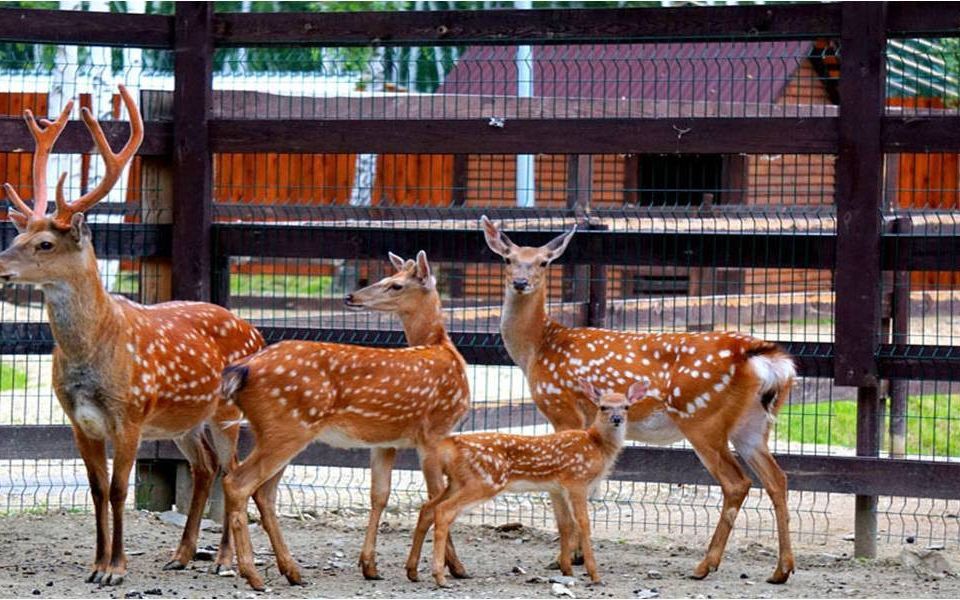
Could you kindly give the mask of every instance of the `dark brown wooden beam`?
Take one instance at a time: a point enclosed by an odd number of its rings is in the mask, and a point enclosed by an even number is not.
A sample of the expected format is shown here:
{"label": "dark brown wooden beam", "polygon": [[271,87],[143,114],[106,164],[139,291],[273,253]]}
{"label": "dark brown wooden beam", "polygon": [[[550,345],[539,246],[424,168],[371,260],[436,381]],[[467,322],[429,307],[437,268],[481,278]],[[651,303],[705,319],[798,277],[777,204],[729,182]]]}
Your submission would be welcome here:
{"label": "dark brown wooden beam", "polygon": [[[596,264],[599,256],[605,265],[644,265],[819,268],[830,269],[834,264],[835,236],[828,234],[804,233],[731,233],[606,231],[582,230],[577,233],[578,242],[570,246],[561,260],[562,264]],[[479,230],[376,227],[309,226],[257,224],[218,224],[214,227],[219,251],[230,256],[348,259],[382,259],[391,251],[404,255],[413,255],[422,248],[435,261],[492,263],[503,260],[488,250]],[[517,244],[542,245],[562,231],[510,232]]]}
{"label": "dark brown wooden beam", "polygon": [[0,42],[14,42],[113,46],[170,49],[173,43],[173,17],[158,15],[52,10],[9,8],[0,8]]}
{"label": "dark brown wooden beam", "polygon": [[921,115],[889,117],[884,118],[882,135],[884,151],[892,153],[907,152],[960,152],[960,116],[951,116],[929,117]]}
{"label": "dark brown wooden beam", "polygon": [[884,34],[885,4],[852,2],[843,4],[842,46],[843,52],[839,90],[841,101],[841,115],[839,121],[840,146],[836,166],[836,189],[837,223],[835,282],[836,293],[835,376],[837,385],[874,386],[878,384],[875,356],[879,341],[881,282],[881,210],[883,174],[882,122],[884,110],[885,45]]}
{"label": "dark brown wooden beam", "polygon": [[835,153],[838,147],[837,118],[814,118],[532,119],[506,120],[503,127],[493,127],[485,120],[438,119],[354,120],[210,120],[210,148],[215,152],[372,153],[476,154],[571,153],[587,154],[618,153]]}
{"label": "dark brown wooden beam", "polygon": [[526,44],[619,43],[694,37],[699,41],[712,40],[722,41],[812,38],[839,34],[840,21],[838,5],[770,5],[707,8],[701,7],[624,9],[437,11],[409,12],[267,13],[222,13],[215,17],[216,46],[276,46],[307,45],[311,46],[428,45],[432,46],[477,44],[496,45],[516,44],[521,40]]}
{"label": "dark brown wooden beam", "polygon": [[[775,454],[777,460],[787,473],[789,489],[800,491],[824,491],[837,493],[960,499],[960,488],[955,484],[960,478],[960,463],[853,457]],[[713,480],[691,450],[653,447],[629,447],[624,450],[611,475],[611,480],[643,481],[690,485],[714,485]],[[69,425],[48,426],[6,426],[0,440],[0,460],[73,459],[78,457]],[[357,468],[369,466],[368,450],[343,450],[317,443],[311,445],[293,460],[293,464]],[[531,425],[543,422],[531,404],[494,409],[501,424],[509,418],[514,425]],[[177,459],[182,457],[172,442],[149,442],[141,444],[139,459]],[[398,457],[397,466],[402,469],[419,469],[419,462],[414,451],[402,451]],[[245,431],[241,437],[241,453],[247,452],[251,443],[249,433]],[[483,415],[475,423],[483,424]]]}
{"label": "dark brown wooden beam", "polygon": [[[0,152],[32,152],[35,146],[34,141],[26,127],[23,119],[19,117],[0,117]],[[67,125],[54,148],[53,153],[82,153],[95,154],[97,151],[90,133],[81,121],[71,121]],[[168,123],[147,121],[144,125],[144,140],[138,151],[139,155],[166,155],[172,151],[172,125]],[[129,122],[102,121],[101,126],[112,148],[117,152],[129,138]]]}
{"label": "dark brown wooden beam", "polygon": [[[89,223],[91,229],[94,248],[98,258],[128,258],[169,256],[171,249],[171,226],[162,224],[108,223]],[[5,220],[0,223],[0,247],[6,248],[17,234],[13,225]]]}
{"label": "dark brown wooden beam", "polygon": [[960,36],[960,4],[953,2],[888,2],[886,30],[889,37],[955,37]]}
{"label": "dark brown wooden beam", "polygon": [[172,293],[174,299],[207,301],[211,299],[212,257],[212,241],[211,228],[213,213],[212,184],[212,159],[208,131],[212,89],[213,48],[212,35],[213,4],[204,2],[178,2],[175,8],[175,84],[174,101],[173,206]]}

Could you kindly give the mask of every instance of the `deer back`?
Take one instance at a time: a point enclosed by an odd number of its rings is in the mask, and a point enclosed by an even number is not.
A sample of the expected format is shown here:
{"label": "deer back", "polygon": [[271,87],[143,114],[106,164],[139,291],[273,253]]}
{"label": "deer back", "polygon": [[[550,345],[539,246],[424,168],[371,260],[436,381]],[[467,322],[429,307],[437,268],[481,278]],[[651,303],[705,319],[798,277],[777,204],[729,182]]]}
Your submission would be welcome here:
{"label": "deer back", "polygon": [[312,432],[322,440],[336,446],[379,445],[410,446],[445,436],[467,411],[470,395],[463,359],[452,345],[447,343],[406,348],[388,349],[339,344],[288,341],[276,344],[241,362],[239,366],[247,369],[246,382],[234,395],[235,401],[250,422],[258,437],[280,434],[290,426]]}

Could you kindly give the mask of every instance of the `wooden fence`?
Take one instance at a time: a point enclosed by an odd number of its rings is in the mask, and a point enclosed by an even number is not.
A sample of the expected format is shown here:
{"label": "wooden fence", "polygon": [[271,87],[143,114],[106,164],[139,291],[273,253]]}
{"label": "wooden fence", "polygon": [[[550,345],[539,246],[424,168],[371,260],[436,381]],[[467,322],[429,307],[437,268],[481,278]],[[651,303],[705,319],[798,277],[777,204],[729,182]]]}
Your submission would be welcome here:
{"label": "wooden fence", "polygon": [[[836,154],[836,229],[832,232],[679,232],[586,230],[563,258],[567,266],[595,270],[593,279],[601,281],[604,265],[692,266],[823,269],[835,271],[835,339],[833,343],[788,343],[804,376],[832,378],[836,384],[858,388],[857,457],[779,455],[794,489],[857,494],[857,554],[870,555],[875,544],[877,495],[959,498],[960,462],[880,459],[880,380],[930,379],[960,381],[960,349],[888,342],[881,329],[882,271],[960,271],[960,234],[923,231],[891,233],[881,220],[884,153],[960,153],[960,115],[888,115],[884,100],[885,44],[888,38],[959,35],[960,5],[924,3],[859,3],[650,9],[302,14],[219,14],[207,3],[181,2],[174,16],[78,13],[0,8],[0,41],[147,47],[173,50],[176,58],[172,121],[148,119],[141,158],[149,168],[164,168],[172,180],[171,223],[94,224],[98,252],[102,257],[137,255],[169,264],[170,297],[230,303],[223,273],[230,256],[300,257],[338,259],[380,259],[388,249],[407,255],[423,248],[436,261],[493,263],[478,230],[403,225],[392,227],[220,222],[215,217],[213,156],[271,152],[279,156],[351,153],[473,155],[548,153],[563,154],[739,153]],[[519,118],[498,129],[483,119],[310,119],[284,120],[215,118],[211,110],[213,52],[217,47],[278,46],[422,45],[604,43],[645,39],[685,39],[707,40],[838,39],[843,50],[839,84],[840,113],[809,117],[579,118]],[[629,447],[618,464],[614,478],[687,484],[711,482],[691,451]],[[67,427],[6,427],[0,437],[1,459],[63,458],[76,456]],[[392,345],[404,343],[400,332],[265,327],[267,339],[321,339]],[[46,324],[0,324],[0,353],[49,352],[53,342]],[[510,364],[497,334],[453,331],[452,336],[470,363]],[[341,451],[316,444],[297,459],[304,464],[365,467],[366,451]],[[29,147],[32,143],[19,117],[0,118],[0,153]],[[85,152],[90,144],[81,123],[70,122],[56,151]],[[588,322],[599,322],[605,302],[593,287],[585,299]],[[511,212],[515,216],[572,218],[572,207]],[[171,443],[143,444],[143,458],[178,457]],[[128,125],[110,122],[104,128],[111,141],[126,139]],[[522,242],[543,242],[557,231],[517,232]],[[446,218],[475,219],[477,210],[452,207]],[[14,233],[6,223],[0,230],[4,246]],[[417,458],[405,453],[399,463],[413,469]]]}

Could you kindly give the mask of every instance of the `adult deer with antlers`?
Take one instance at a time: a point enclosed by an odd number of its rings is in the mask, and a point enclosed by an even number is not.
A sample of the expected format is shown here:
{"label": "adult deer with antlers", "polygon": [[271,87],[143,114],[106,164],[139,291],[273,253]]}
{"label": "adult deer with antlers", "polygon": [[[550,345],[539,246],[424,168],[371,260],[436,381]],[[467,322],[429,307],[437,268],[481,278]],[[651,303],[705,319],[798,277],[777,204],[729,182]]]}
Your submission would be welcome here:
{"label": "adult deer with antlers", "polygon": [[[223,394],[241,409],[257,442],[253,451],[224,481],[227,522],[234,537],[239,571],[253,588],[263,590],[263,580],[254,566],[246,515],[247,502],[254,490],[263,489],[272,498],[286,464],[315,439],[339,448],[371,447],[371,512],[359,563],[366,579],[380,579],[375,560],[375,546],[380,517],[389,497],[391,473],[397,448],[417,447],[430,497],[443,490],[443,475],[428,449],[446,437],[467,411],[471,399],[464,360],[449,338],[444,327],[439,295],[426,255],[421,251],[414,262],[389,255],[397,273],[345,297],[348,307],[398,314],[410,347],[400,349],[367,347],[344,344],[289,341],[275,344],[226,368],[223,377]],[[263,503],[255,498],[281,572],[292,585],[301,583],[301,574],[282,537],[270,502]],[[455,577],[467,576],[450,542],[444,548],[448,566]]]}
{"label": "adult deer with antlers", "polygon": [[506,292],[499,326],[507,352],[525,374],[536,406],[557,430],[580,429],[590,422],[596,409],[585,398],[576,380],[581,376],[598,386],[624,390],[631,380],[645,375],[651,382],[647,397],[630,408],[627,438],[649,443],[668,444],[686,438],[708,471],[721,485],[724,506],[704,560],[692,571],[695,578],[703,578],[718,567],[733,524],[752,483],[728,445],[732,444],[760,480],[774,505],[779,537],[779,561],[768,582],[784,583],[795,568],[789,533],[786,476],[770,453],[767,442],[771,423],[788,396],[796,374],[792,358],[775,344],[736,333],[664,333],[638,334],[591,328],[569,328],[547,317],[545,306],[547,267],[563,254],[576,229],[566,232],[541,247],[520,247],[484,215],[481,222],[488,247],[504,259]]}
{"label": "adult deer with antlers", "polygon": [[621,450],[625,437],[627,412],[630,406],[644,397],[648,388],[647,380],[632,383],[625,395],[609,391],[599,392],[588,380],[580,379],[579,383],[585,396],[597,408],[593,424],[586,430],[568,430],[541,436],[516,435],[497,433],[475,433],[452,436],[434,447],[431,451],[449,481],[443,493],[425,503],[420,512],[406,568],[408,579],[418,581],[418,564],[425,536],[431,525],[435,528],[433,575],[438,586],[446,587],[443,569],[443,550],[451,525],[461,511],[504,492],[519,491],[546,491],[550,493],[556,514],[561,546],[559,564],[564,575],[572,576],[572,554],[577,541],[576,530],[580,531],[586,569],[593,583],[599,583],[600,579],[590,541],[590,524],[588,510],[588,497],[608,474]]}
{"label": "adult deer with antlers", "polygon": [[[106,174],[95,188],[72,203],[64,198],[64,173],[56,188],[56,211],[47,215],[46,161],[67,122],[73,106],[69,102],[56,121],[36,120],[28,110],[24,118],[36,142],[33,166],[34,199],[32,209],[8,183],[4,187],[15,208],[7,214],[20,233],[0,256],[0,281],[38,285],[43,289],[48,317],[56,344],[53,353],[53,389],[72,425],[77,446],[86,467],[94,503],[97,536],[93,571],[86,580],[111,585],[122,583],[127,569],[123,545],[123,512],[131,469],[142,439],[173,439],[191,464],[194,491],[184,532],[174,557],[164,568],[183,568],[194,556],[202,511],[218,469],[228,468],[235,459],[238,428],[227,424],[239,418],[239,410],[221,402],[218,389],[223,366],[261,348],[264,340],[256,330],[221,307],[205,303],[175,302],[146,306],[109,294],[101,283],[90,232],[83,214],[109,193],[143,140],[143,120],[129,92],[122,85],[119,92],[130,116],[131,137],[117,154],[113,152],[99,124],[85,107],[81,114],[106,164]],[[218,565],[229,565],[232,559],[229,533],[225,529],[217,559]],[[108,480],[106,442],[114,447],[113,476]],[[206,423],[210,425],[213,449],[203,435]],[[112,539],[108,545],[110,509],[113,517]]]}

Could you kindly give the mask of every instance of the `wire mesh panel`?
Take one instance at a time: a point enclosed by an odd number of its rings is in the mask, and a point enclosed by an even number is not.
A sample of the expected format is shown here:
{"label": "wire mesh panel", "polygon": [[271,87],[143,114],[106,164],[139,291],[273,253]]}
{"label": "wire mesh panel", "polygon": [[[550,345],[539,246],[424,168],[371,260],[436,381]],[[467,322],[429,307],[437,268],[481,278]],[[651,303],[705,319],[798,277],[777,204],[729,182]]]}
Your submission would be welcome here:
{"label": "wire mesh panel", "polygon": [[[779,154],[748,145],[719,152],[686,150],[685,139],[703,140],[703,121],[715,117],[785,127],[784,138],[838,116],[841,50],[838,39],[804,34],[796,40],[626,39],[527,46],[523,38],[499,40],[498,45],[356,44],[286,48],[251,46],[219,48],[213,57],[211,124],[218,127],[321,123],[332,139],[285,140],[293,149],[254,151],[240,144],[213,143],[214,297],[262,330],[270,342],[291,338],[393,346],[405,344],[399,319],[386,314],[345,310],[343,296],[392,272],[386,251],[408,256],[425,249],[437,273],[446,326],[467,360],[473,407],[458,429],[543,433],[553,430],[534,406],[527,383],[501,345],[505,267],[483,245],[477,218],[489,214],[519,244],[540,244],[576,224],[580,228],[566,257],[546,268],[548,315],[567,326],[593,326],[638,333],[740,331],[782,344],[795,353],[804,371],[771,431],[770,448],[789,456],[845,458],[858,453],[858,389],[834,385],[831,363],[835,340],[838,159],[834,142]],[[925,256],[922,270],[904,252],[918,235],[955,237],[959,166],[954,153],[905,153],[887,155],[883,209],[885,274],[882,317],[876,333],[882,361],[912,357],[927,366],[955,345],[955,261],[950,255]],[[122,81],[137,92],[147,122],[168,123],[175,95],[172,51],[7,44],[0,46],[0,114],[54,114],[69,96],[105,119],[124,119],[112,83]],[[101,276],[107,290],[145,303],[168,299],[171,275],[162,233],[172,220],[171,173],[165,157],[143,155],[133,164],[112,196],[89,215],[99,247]],[[66,424],[49,388],[51,340],[38,290],[6,285],[0,303],[5,349],[0,359],[0,426]],[[946,463],[957,455],[956,383],[915,371],[883,382],[882,458]],[[720,517],[721,495],[717,486],[612,479],[596,491],[591,510],[600,529],[709,533]],[[629,119],[669,124],[669,141],[650,144],[628,127],[618,149],[582,153],[529,149],[429,148],[439,125],[482,123],[485,129],[509,136],[518,122],[608,123]],[[945,116],[955,111],[957,91],[955,39],[891,39],[886,47],[887,115]],[[85,478],[76,460],[17,461],[2,463],[0,498],[6,510],[89,507]],[[299,463],[286,471],[280,501],[283,511],[366,510],[370,480],[367,469]],[[955,501],[885,496],[880,507],[885,539],[958,540]],[[851,496],[799,489],[789,497],[794,531],[819,542],[843,528],[853,510]],[[509,494],[478,508],[469,518],[480,522],[516,520],[552,527],[547,497]],[[82,194],[102,173],[95,156],[57,154],[57,170],[67,170],[67,194]],[[754,489],[742,510],[737,531],[762,538],[776,531],[768,498]],[[416,122],[409,148],[373,153],[381,139],[357,139],[342,124],[377,123],[383,135]],[[414,470],[395,475],[392,504],[411,512],[425,499],[422,477]],[[0,154],[0,172],[30,197],[29,154]]]}

